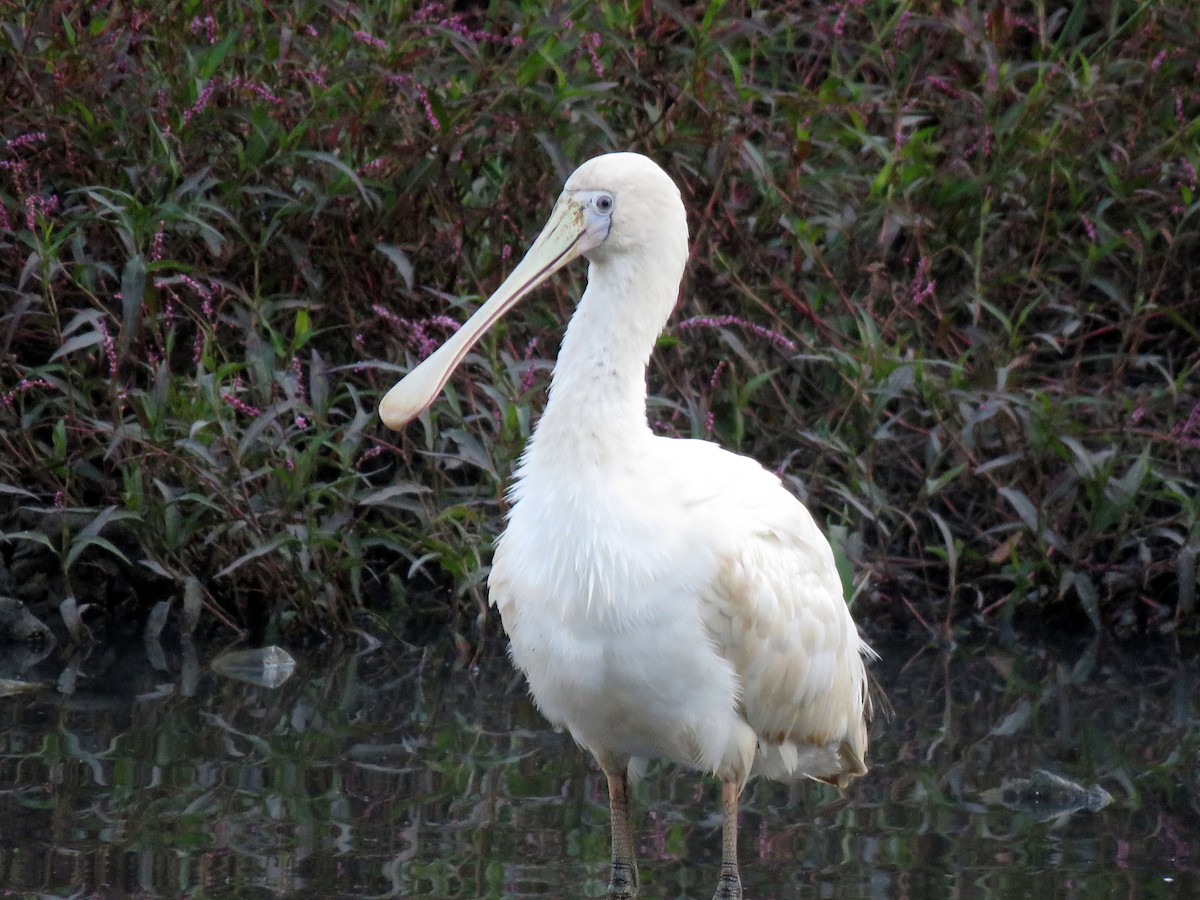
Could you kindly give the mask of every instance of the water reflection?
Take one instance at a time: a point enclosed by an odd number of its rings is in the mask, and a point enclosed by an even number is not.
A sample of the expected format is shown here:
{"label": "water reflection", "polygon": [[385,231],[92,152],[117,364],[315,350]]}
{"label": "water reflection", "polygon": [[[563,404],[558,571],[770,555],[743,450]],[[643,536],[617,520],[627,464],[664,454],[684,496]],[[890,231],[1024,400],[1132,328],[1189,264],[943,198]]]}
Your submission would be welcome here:
{"label": "water reflection", "polygon": [[[0,698],[0,894],[68,896],[557,897],[603,896],[608,854],[607,795],[603,780],[567,737],[548,730],[529,703],[497,640],[473,663],[442,647],[371,646],[364,652],[297,656],[294,676],[274,690],[220,677],[206,663],[219,654],[179,647],[155,655],[139,644],[71,661],[54,654],[31,667],[0,650],[0,678],[41,684]],[[1200,896],[1200,774],[1196,656],[1164,645],[1147,655],[1102,642],[1072,649],[959,648],[953,654],[876,640],[885,661],[874,669],[896,712],[875,726],[871,775],[854,783],[843,804],[827,786],[753,783],[743,807],[743,877],[749,897],[851,897]],[[645,898],[707,896],[715,877],[719,841],[718,786],[666,768],[652,773],[635,791]],[[1040,771],[1112,794],[1111,805],[1055,813],[1003,801],[1005,788]]]}

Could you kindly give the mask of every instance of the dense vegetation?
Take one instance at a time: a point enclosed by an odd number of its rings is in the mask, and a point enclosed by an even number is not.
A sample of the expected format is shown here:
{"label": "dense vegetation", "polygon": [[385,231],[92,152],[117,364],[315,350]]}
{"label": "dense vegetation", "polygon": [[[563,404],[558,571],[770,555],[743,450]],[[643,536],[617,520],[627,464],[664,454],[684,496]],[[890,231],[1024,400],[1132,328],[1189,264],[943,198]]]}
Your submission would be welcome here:
{"label": "dense vegetation", "polygon": [[540,225],[572,164],[607,149],[648,152],[678,179],[690,209],[694,248],[683,300],[652,364],[652,418],[663,433],[710,437],[774,467],[828,526],[857,584],[856,615],[929,630],[1031,620],[1132,632],[1194,625],[1200,506],[1200,8],[1164,2],[744,2],[611,4],[316,2],[0,0],[0,593],[60,606],[67,627],[142,620],[154,602],[173,601],[183,622],[341,630],[364,608],[410,624],[483,611],[480,587],[503,512],[503,485],[542,402],[555,347],[583,272],[560,276],[486,340],[432,411],[400,436],[386,432],[372,413],[380,394],[495,286]]}

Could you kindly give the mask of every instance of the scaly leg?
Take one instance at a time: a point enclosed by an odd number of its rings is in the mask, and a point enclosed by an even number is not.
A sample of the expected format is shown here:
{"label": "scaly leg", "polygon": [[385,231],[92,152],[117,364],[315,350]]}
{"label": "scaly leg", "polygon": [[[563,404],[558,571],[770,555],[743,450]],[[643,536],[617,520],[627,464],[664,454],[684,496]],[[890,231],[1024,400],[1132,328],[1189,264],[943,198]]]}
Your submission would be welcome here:
{"label": "scaly leg", "polygon": [[722,788],[722,855],[721,872],[714,900],[740,900],[743,896],[737,860],[737,842],[739,787],[735,782],[724,781]]}
{"label": "scaly leg", "polygon": [[610,801],[612,862],[608,896],[609,900],[631,900],[636,897],[639,885],[630,820],[628,785],[626,772],[606,772]]}

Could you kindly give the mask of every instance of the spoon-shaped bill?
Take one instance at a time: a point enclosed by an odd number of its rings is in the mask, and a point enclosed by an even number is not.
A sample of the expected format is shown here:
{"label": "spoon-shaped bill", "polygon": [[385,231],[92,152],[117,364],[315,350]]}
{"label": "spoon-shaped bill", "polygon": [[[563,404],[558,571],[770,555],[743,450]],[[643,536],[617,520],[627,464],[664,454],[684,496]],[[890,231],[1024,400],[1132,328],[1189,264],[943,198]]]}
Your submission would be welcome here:
{"label": "spoon-shaped bill", "polygon": [[392,429],[399,429],[429,407],[445,385],[453,371],[486,330],[522,298],[559,269],[587,250],[586,241],[580,241],[587,233],[584,207],[564,193],[556,204],[549,221],[521,261],[493,295],[440,347],[387,392],[379,406],[379,414],[383,422]]}

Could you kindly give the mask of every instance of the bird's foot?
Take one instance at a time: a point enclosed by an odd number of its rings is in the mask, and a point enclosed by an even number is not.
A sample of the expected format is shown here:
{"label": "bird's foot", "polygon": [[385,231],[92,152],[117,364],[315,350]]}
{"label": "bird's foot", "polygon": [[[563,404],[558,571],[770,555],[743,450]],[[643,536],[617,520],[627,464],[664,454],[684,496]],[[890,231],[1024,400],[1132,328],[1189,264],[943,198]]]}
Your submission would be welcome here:
{"label": "bird's foot", "polygon": [[743,896],[739,873],[736,867],[723,865],[717,889],[713,900],[742,900]]}
{"label": "bird's foot", "polygon": [[623,862],[613,862],[607,896],[609,900],[632,900],[637,897],[639,882],[636,866]]}

